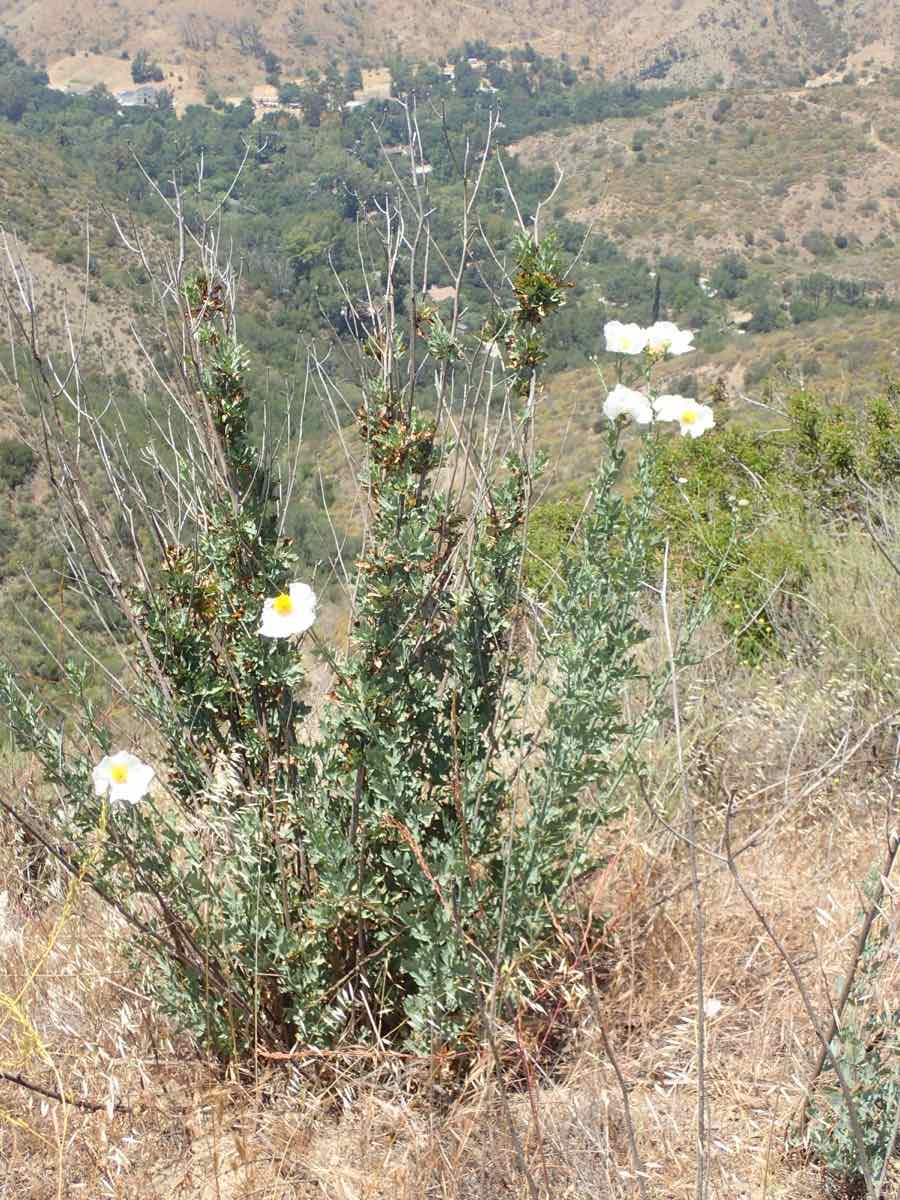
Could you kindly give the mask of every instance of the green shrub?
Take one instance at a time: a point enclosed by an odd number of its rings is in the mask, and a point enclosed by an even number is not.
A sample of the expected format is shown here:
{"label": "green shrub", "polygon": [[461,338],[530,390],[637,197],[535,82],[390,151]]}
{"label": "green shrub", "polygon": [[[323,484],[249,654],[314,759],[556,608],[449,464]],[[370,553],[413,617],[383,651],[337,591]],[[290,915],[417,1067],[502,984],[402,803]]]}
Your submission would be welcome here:
{"label": "green shrub", "polygon": [[37,457],[28,445],[15,438],[0,438],[0,488],[12,490],[25,484],[33,475],[37,467]]}
{"label": "green shrub", "polygon": [[793,321],[797,324],[815,320],[819,317],[819,310],[814,302],[803,297],[797,297],[792,300],[790,304],[790,314]]}
{"label": "green shrub", "polygon": [[18,527],[7,512],[0,510],[0,578],[5,577],[5,568],[8,557],[15,545],[18,538]]}
{"label": "green shrub", "polygon": [[545,597],[563,580],[565,567],[578,551],[577,533],[585,510],[585,488],[574,486],[561,497],[541,502],[530,513],[527,534],[527,550],[524,577],[527,586],[536,596]]}
{"label": "green shrub", "polygon": [[706,583],[721,620],[748,662],[783,648],[780,631],[784,595],[802,592],[818,555],[814,530],[822,520],[857,521],[860,488],[874,485],[894,487],[900,482],[900,414],[896,385],[891,384],[884,397],[874,399],[863,414],[827,405],[807,391],[794,394],[788,402],[788,428],[775,433],[729,426],[717,438],[696,440],[672,439],[663,447],[654,468],[662,531],[671,539],[674,560],[689,591]]}
{"label": "green shrub", "polygon": [[[501,338],[505,351],[511,441],[504,461],[480,469],[475,507],[453,490],[453,444],[448,427],[415,402],[400,332],[373,327],[363,349],[363,401],[356,415],[368,508],[346,650],[313,639],[335,682],[312,722],[308,677],[312,646],[258,636],[263,599],[283,592],[298,573],[298,554],[280,532],[283,515],[270,464],[250,439],[245,354],[233,337],[226,282],[197,276],[181,296],[191,373],[182,412],[196,414],[166,449],[168,478],[179,481],[167,502],[143,507],[152,524],[134,548],[160,547],[151,582],[129,576],[128,566],[83,574],[129,622],[132,636],[123,651],[135,667],[126,692],[161,780],[152,797],[108,813],[91,788],[91,763],[112,749],[102,705],[91,699],[86,672],[70,668],[67,683],[83,722],[75,744],[3,667],[0,692],[18,745],[36,755],[57,795],[55,835],[77,865],[94,845],[91,880],[132,926],[136,966],[163,1006],[206,1047],[230,1058],[260,1046],[333,1045],[349,1040],[421,1048],[466,1041],[486,1010],[511,1013],[528,993],[557,928],[577,906],[576,880],[603,861],[602,825],[619,809],[626,747],[648,722],[623,713],[623,688],[636,671],[632,655],[643,636],[636,610],[646,572],[651,495],[647,463],[628,503],[614,490],[624,458],[615,434],[585,504],[571,552],[561,554],[558,583],[526,638],[522,575],[526,523],[536,474],[530,439],[544,320],[563,304],[566,289],[554,244],[518,243],[512,306],[478,337],[434,329],[434,316],[421,312],[418,349],[447,404]],[[69,528],[87,563],[113,545],[99,516],[92,525],[79,505]],[[182,527],[163,523],[189,497],[190,518]],[[541,715],[532,720],[530,699],[541,695]]]}
{"label": "green shrub", "polygon": [[806,232],[801,239],[801,246],[816,257],[821,258],[833,257],[834,247],[831,239],[820,228]]}
{"label": "green shrub", "polygon": [[157,62],[150,60],[148,52],[142,48],[136,52],[131,64],[131,73],[132,79],[137,85],[149,82],[161,82],[164,78],[164,72]]}

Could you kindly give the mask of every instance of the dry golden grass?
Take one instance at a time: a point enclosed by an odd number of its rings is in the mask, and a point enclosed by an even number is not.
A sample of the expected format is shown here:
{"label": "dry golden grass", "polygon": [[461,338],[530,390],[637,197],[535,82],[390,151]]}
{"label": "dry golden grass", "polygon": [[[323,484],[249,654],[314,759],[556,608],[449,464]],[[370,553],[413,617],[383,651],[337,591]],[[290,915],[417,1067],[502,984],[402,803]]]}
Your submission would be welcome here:
{"label": "dry golden grass", "polygon": [[[620,1088],[597,1021],[602,1021],[626,1081],[648,1198],[678,1200],[694,1196],[697,1053],[691,900],[686,848],[634,798],[632,814],[606,833],[610,864],[584,895],[587,909],[608,919],[592,962],[600,982],[596,1006],[588,1002],[571,968],[548,980],[544,1009],[497,1033],[505,1059],[520,1064],[504,1095],[485,1056],[473,1063],[468,1084],[454,1100],[439,1062],[312,1057],[290,1065],[259,1060],[254,1076],[236,1081],[199,1059],[154,1010],[121,957],[122,929],[83,888],[66,913],[66,885],[24,875],[28,848],[1,827],[0,992],[21,999],[18,1017],[0,1014],[0,1069],[100,1106],[92,1112],[41,1097],[10,1081],[0,1081],[0,1195],[42,1199],[62,1196],[138,1200],[419,1200],[494,1200],[533,1195],[551,1200],[593,1200],[636,1196]],[[711,1195],[734,1200],[822,1200],[827,1194],[817,1167],[785,1152],[785,1132],[801,1101],[817,1045],[789,970],[721,862],[726,808],[734,803],[734,845],[755,840],[737,859],[740,876],[770,920],[824,1018],[858,930],[862,881],[884,853],[895,761],[900,643],[885,614],[900,610],[897,578],[864,533],[836,537],[808,598],[822,636],[815,652],[757,670],[739,666],[713,625],[697,637],[706,658],[681,678],[689,788],[697,816],[705,923],[706,996],[710,1007],[705,1084],[709,1107]],[[662,729],[649,752],[654,804],[668,822],[680,823],[671,729]],[[561,1058],[535,1052],[539,1041],[565,1029]],[[27,762],[10,765],[6,785],[12,794],[27,781]],[[896,968],[882,976],[890,1004],[900,1003]],[[661,657],[658,637],[647,646],[648,663]],[[531,1194],[518,1165],[521,1155],[536,1190]],[[897,958],[896,921],[886,963]],[[797,640],[811,625],[797,614]],[[897,880],[888,893],[896,914]]]}
{"label": "dry golden grass", "polygon": [[[64,90],[83,91],[102,84],[112,93],[133,90],[136,86],[132,78],[130,61],[118,56],[84,52],[80,54],[70,54],[48,64],[48,73],[51,86]],[[160,63],[165,75],[165,82],[159,85],[171,91],[177,111],[183,111],[189,104],[203,104],[205,91],[202,85],[202,69],[194,63],[164,61]]]}
{"label": "dry golden grass", "polygon": [[[65,1196],[156,1197],[327,1197],[376,1200],[427,1195],[457,1200],[526,1194],[497,1090],[487,1077],[445,1113],[387,1081],[339,1075],[324,1096],[300,1084],[294,1092],[283,1070],[265,1070],[257,1087],[225,1083],[166,1037],[147,1007],[128,987],[99,914],[87,905],[75,914],[28,1000],[66,1089],[106,1104],[120,1098],[133,1109],[127,1114],[69,1112],[13,1086],[0,1085],[1,1106],[24,1126],[0,1133],[8,1195],[57,1196],[57,1157],[61,1154]],[[782,1157],[784,1128],[799,1104],[810,1065],[812,1037],[786,969],[759,930],[728,876],[719,871],[706,886],[708,993],[723,1005],[709,1027],[707,1087],[712,1120],[714,1184],[721,1196],[818,1197],[817,1171]],[[696,1079],[690,905],[687,894],[652,911],[654,898],[682,885],[680,866],[661,846],[650,851],[629,833],[617,848],[619,866],[606,880],[609,902],[623,895],[633,898],[619,924],[601,1004],[621,1067],[630,1084],[630,1100],[653,1197],[693,1196]],[[843,787],[838,818],[832,805],[803,806],[788,826],[745,857],[742,870],[817,993],[822,972],[831,984],[846,960],[860,905],[854,882],[865,875],[883,840],[883,813],[873,798]],[[627,1196],[630,1171],[617,1085],[588,1011],[583,1013],[560,1079],[544,1078],[536,1066],[533,1094],[511,1097],[512,1117],[535,1180],[550,1182],[550,1197]],[[47,923],[32,919],[4,945],[7,987],[21,979],[30,955],[47,935]],[[55,1076],[33,1059],[16,1067],[53,1088]],[[15,1057],[6,1029],[2,1054],[5,1070]]]}

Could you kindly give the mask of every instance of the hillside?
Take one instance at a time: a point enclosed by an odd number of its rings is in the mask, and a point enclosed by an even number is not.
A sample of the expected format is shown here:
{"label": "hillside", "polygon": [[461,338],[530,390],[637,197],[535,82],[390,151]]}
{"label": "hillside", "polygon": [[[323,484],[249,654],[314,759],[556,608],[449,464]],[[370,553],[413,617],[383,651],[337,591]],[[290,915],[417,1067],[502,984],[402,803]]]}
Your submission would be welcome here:
{"label": "hillside", "polygon": [[[493,44],[508,46],[530,43],[543,54],[583,61],[613,77],[633,77],[691,86],[720,75],[724,82],[797,80],[837,69],[895,65],[900,41],[900,14],[895,5],[865,0],[851,6],[834,0],[761,0],[751,8],[734,0],[671,0],[664,5],[626,0],[502,0],[498,3],[458,0],[423,5],[415,0],[259,0],[253,6],[234,0],[162,0],[151,6],[140,0],[91,0],[77,7],[54,0],[1,0],[0,34],[7,34],[26,57],[36,56],[59,81],[86,84],[100,80],[112,87],[123,74],[122,56],[144,48],[162,64],[168,81],[184,99],[199,97],[208,85],[227,95],[243,92],[264,81],[266,53],[276,56],[286,77],[332,60],[382,62],[394,55],[434,60],[464,42],[488,36]],[[93,57],[87,75],[77,61],[89,52]]]}
{"label": "hillside", "polygon": [[894,242],[900,226],[900,76],[891,73],[865,86],[840,84],[806,89],[704,96],[675,103],[644,120],[610,120],[564,132],[543,134],[520,142],[515,149],[525,164],[557,162],[566,174],[560,198],[572,217],[606,231],[632,253],[660,256],[689,251],[708,267],[728,251],[748,256],[780,279],[793,272],[819,270],[861,281],[878,281],[894,296],[900,288],[900,252]]}

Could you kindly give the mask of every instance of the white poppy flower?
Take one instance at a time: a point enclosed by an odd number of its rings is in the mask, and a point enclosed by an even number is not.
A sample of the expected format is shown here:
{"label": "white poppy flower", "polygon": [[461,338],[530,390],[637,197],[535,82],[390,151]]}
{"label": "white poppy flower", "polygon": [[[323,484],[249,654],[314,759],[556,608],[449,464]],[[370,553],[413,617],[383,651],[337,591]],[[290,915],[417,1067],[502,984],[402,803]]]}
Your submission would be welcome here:
{"label": "white poppy flower", "polygon": [[693,345],[694,331],[679,329],[674,323],[666,321],[658,321],[646,330],[647,342],[647,347],[652,353],[676,356],[693,351]]}
{"label": "white poppy flower", "polygon": [[603,405],[603,413],[611,422],[622,416],[626,416],[637,423],[644,425],[652,423],[653,417],[653,411],[650,401],[640,392],[618,383],[608,395]]}
{"label": "white poppy flower", "polygon": [[714,997],[710,997],[704,1001],[704,1015],[711,1020],[718,1016],[721,1012],[723,1007],[722,1001]]}
{"label": "white poppy flower", "polygon": [[97,766],[93,768],[92,775],[96,796],[108,795],[110,802],[122,802],[133,805],[137,804],[146,794],[155,775],[154,769],[129,752],[123,751],[105,756]]}
{"label": "white poppy flower", "polygon": [[316,619],[317,600],[315,592],[306,583],[296,582],[290,585],[288,591],[265,600],[258,632],[262,637],[277,638],[287,638],[304,632],[310,628]]}
{"label": "white poppy flower", "polygon": [[709,406],[698,403],[695,399],[674,395],[664,395],[657,398],[654,404],[656,419],[660,421],[678,421],[682,435],[697,438],[716,424],[713,411]]}
{"label": "white poppy flower", "polygon": [[642,354],[647,345],[647,331],[635,323],[627,324],[615,320],[607,322],[604,326],[604,334],[607,352],[634,355]]}

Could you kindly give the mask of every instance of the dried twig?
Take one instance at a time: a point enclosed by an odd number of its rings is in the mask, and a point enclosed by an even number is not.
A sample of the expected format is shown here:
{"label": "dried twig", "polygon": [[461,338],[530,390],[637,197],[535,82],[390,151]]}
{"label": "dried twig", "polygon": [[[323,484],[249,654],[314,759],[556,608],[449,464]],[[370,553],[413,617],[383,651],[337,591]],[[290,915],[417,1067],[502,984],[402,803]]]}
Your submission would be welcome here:
{"label": "dried twig", "polygon": [[666,541],[664,553],[662,582],[660,590],[660,601],[665,641],[669,666],[678,770],[681,782],[687,832],[686,837],[690,867],[695,940],[696,1028],[698,1092],[697,1107],[697,1133],[696,1200],[704,1200],[708,1186],[708,1160],[709,1154],[705,1071],[706,1063],[704,980],[704,919],[693,804],[685,771],[675,656],[668,611],[668,577],[669,545]]}
{"label": "dried twig", "polygon": [[731,828],[734,812],[734,798],[730,797],[726,815],[724,837],[729,870],[738,888],[788,969],[794,981],[808,1019],[822,1047],[824,1054],[835,1073],[846,1109],[859,1167],[865,1183],[868,1200],[878,1200],[878,1195],[861,1125],[854,1099],[843,1068],[832,1049],[813,1006],[809,993],[796,964],[739,872],[731,844]]}
{"label": "dried twig", "polygon": [[25,1089],[43,1097],[89,1112],[99,1112],[111,1110],[115,1113],[133,1115],[134,1111],[130,1106],[115,1102],[111,1106],[107,1103],[79,1098],[31,1081],[19,1074],[0,1070],[0,1079]]}
{"label": "dried twig", "polygon": [[849,999],[860,962],[864,953],[871,928],[880,911],[885,889],[885,885],[900,852],[900,835],[891,832],[885,861],[873,892],[871,901],[857,936],[839,995],[833,1009],[824,1045],[820,1049],[809,1081],[799,1120],[799,1128],[802,1135],[807,1125],[813,1090],[828,1057],[827,1047],[839,1032],[841,1019]]}

